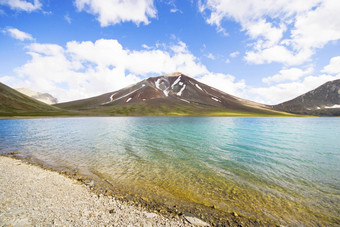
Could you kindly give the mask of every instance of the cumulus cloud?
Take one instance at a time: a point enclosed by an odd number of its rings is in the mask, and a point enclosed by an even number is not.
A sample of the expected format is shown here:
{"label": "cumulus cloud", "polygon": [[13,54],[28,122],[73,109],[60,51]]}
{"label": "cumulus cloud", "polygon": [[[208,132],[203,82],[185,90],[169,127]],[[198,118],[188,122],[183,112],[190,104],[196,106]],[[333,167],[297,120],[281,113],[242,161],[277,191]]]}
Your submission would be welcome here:
{"label": "cumulus cloud", "polygon": [[239,96],[244,96],[243,92],[246,87],[245,81],[244,80],[238,81],[236,81],[234,76],[229,74],[215,73],[213,73],[209,72],[203,76],[198,78],[199,81],[213,87],[232,95]]}
{"label": "cumulus cloud", "polygon": [[26,53],[30,55],[31,59],[23,65],[15,69],[16,76],[1,76],[0,80],[12,87],[25,87],[42,92],[53,93],[61,102],[90,97],[117,90],[151,76],[159,75],[179,71],[200,81],[225,92],[233,95],[268,104],[276,104],[293,98],[319,86],[329,80],[340,79],[339,57],[335,57],[330,60],[329,64],[325,66],[321,75],[312,75],[313,67],[302,68],[292,67],[283,69],[273,76],[265,78],[264,82],[272,84],[268,87],[251,87],[243,80],[237,80],[234,75],[212,72],[208,70],[206,66],[201,63],[199,59],[190,52],[186,43],[179,41],[173,45],[159,44],[146,49],[136,50],[125,48],[119,41],[111,39],[101,39],[94,42],[90,41],[72,41],[63,46],[51,44],[32,43],[26,46]]}
{"label": "cumulus cloud", "polygon": [[3,31],[4,32],[8,34],[13,38],[17,39],[21,41],[28,40],[34,40],[34,39],[31,34],[21,31],[15,28],[8,28]]}
{"label": "cumulus cloud", "polygon": [[251,97],[255,101],[267,104],[278,104],[292,99],[307,92],[316,88],[326,82],[338,79],[340,79],[340,74],[335,76],[330,75],[326,74],[315,76],[310,76],[304,77],[302,81],[291,82],[287,83],[282,83],[274,85],[269,87],[249,88],[248,92],[248,96]]}
{"label": "cumulus cloud", "polygon": [[27,53],[32,57],[28,62],[15,70],[18,76],[13,78],[3,76],[0,80],[13,87],[28,87],[34,90],[51,93],[57,97],[60,101],[68,101],[76,99],[85,98],[120,89],[126,86],[137,82],[151,75],[159,75],[171,72],[179,71],[194,77],[208,73],[207,69],[187,48],[186,44],[182,42],[169,46],[165,49],[139,50],[140,51],[126,49],[116,40],[101,39],[94,42],[89,41],[81,42],[72,41],[67,43],[65,47],[54,44],[48,44],[32,43],[26,47]]}
{"label": "cumulus cloud", "polygon": [[310,67],[305,70],[303,70],[299,68],[293,68],[283,69],[279,71],[280,72],[270,77],[263,78],[262,81],[265,83],[269,84],[281,82],[286,81],[295,81],[306,75],[310,75],[313,71],[313,67]]}
{"label": "cumulus cloud", "polygon": [[320,73],[315,73],[313,66],[309,66],[304,69],[294,67],[280,70],[278,73],[271,77],[263,78],[263,82],[267,83],[272,85],[265,87],[253,87],[247,86],[247,90],[245,98],[250,98],[255,101],[267,104],[278,104],[292,99],[307,92],[316,88],[329,81],[340,79],[340,56],[330,58],[330,63],[322,69]]}
{"label": "cumulus cloud", "polygon": [[104,26],[114,25],[123,22],[128,22],[130,21],[135,23],[138,25],[141,23],[148,24],[150,23],[149,18],[156,18],[157,11],[154,5],[153,0],[123,0],[125,1],[117,0],[75,0],[76,7],[79,11],[83,11],[97,16],[97,20],[99,21],[101,26],[106,27]]}
{"label": "cumulus cloud", "polygon": [[337,19],[340,13],[340,1],[336,0],[324,0],[315,10],[311,10],[306,13],[297,16],[294,28],[292,31],[291,40],[290,40],[294,48],[299,49],[304,49],[312,47],[315,48],[322,48],[326,44],[331,41],[340,40],[340,20]]}
{"label": "cumulus cloud", "polygon": [[247,62],[257,64],[262,64],[275,62],[282,63],[286,65],[300,65],[308,61],[314,52],[313,50],[309,49],[307,49],[299,51],[292,51],[288,48],[284,46],[280,45],[274,45],[274,46],[266,48],[257,48],[257,50],[248,51],[246,52],[246,56],[244,58]]}
{"label": "cumulus cloud", "polygon": [[323,68],[322,72],[328,73],[331,74],[340,74],[340,56],[335,57],[331,58],[330,63],[326,66]]}
{"label": "cumulus cloud", "polygon": [[42,6],[42,5],[39,0],[34,0],[33,2],[22,0],[0,0],[0,5],[5,5],[9,6],[12,10],[16,10],[30,12],[40,9]]}
{"label": "cumulus cloud", "polygon": [[245,60],[250,63],[261,64],[276,62],[288,65],[299,65],[304,63],[312,57],[317,48],[321,48],[327,43],[340,39],[340,21],[335,19],[340,13],[340,1],[336,0],[260,0],[256,1],[250,0],[245,0],[241,1],[235,0],[207,0],[199,2],[200,10],[206,17],[207,24],[215,25],[219,30],[223,29],[223,20],[232,20],[240,23],[242,30],[254,41],[249,45],[249,49],[246,53]]}

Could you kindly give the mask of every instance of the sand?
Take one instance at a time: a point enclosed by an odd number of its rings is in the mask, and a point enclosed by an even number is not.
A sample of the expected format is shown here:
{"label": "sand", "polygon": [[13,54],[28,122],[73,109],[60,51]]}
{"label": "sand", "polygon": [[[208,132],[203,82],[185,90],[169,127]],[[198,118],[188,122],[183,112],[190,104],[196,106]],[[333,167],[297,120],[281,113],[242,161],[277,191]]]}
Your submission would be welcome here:
{"label": "sand", "polygon": [[[0,226],[47,226],[51,225],[56,226],[105,226],[109,225],[120,226],[192,226],[185,217],[176,217],[170,218],[157,213],[148,211],[141,207],[134,206],[127,203],[108,196],[98,196],[93,193],[85,186],[76,181],[54,172],[7,157],[0,156]],[[195,224],[204,226],[206,223],[191,219],[192,223],[198,222]]]}

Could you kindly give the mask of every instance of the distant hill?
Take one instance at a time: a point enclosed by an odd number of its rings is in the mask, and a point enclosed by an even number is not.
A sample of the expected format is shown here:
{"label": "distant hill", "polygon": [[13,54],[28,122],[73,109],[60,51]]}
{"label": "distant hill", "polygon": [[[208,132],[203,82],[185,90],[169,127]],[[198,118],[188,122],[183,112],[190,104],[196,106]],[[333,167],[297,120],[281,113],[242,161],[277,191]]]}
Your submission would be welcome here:
{"label": "distant hill", "polygon": [[156,77],[152,77],[130,86],[117,91],[86,99],[64,103],[60,103],[54,106],[69,110],[96,113],[103,113],[115,115],[209,115],[218,116],[231,115],[235,116],[256,115],[280,115],[285,113],[274,111],[268,106],[253,102],[233,96],[218,90],[180,73],[174,73]]}
{"label": "distant hill", "polygon": [[283,111],[291,113],[300,114],[316,115],[325,116],[340,116],[340,79],[338,80],[331,81],[322,85],[315,89],[295,98],[289,101],[273,106],[273,109],[280,111]]}
{"label": "distant hill", "polygon": [[23,88],[18,88],[17,91],[37,100],[45,103],[50,105],[55,104],[59,103],[58,102],[57,98],[54,97],[50,94],[46,93],[42,93],[30,90],[31,89]]}
{"label": "distant hill", "polygon": [[46,115],[55,114],[63,111],[56,107],[48,105],[42,102],[38,101],[23,94],[1,83],[0,84],[0,116],[32,115],[32,116],[37,115]]}

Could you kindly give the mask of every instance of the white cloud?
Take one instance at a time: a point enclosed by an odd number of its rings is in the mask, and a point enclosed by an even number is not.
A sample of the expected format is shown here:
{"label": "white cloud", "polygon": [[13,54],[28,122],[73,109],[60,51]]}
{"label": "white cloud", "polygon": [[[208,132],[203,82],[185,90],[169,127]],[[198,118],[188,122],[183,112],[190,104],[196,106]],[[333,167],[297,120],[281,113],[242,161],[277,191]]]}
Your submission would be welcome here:
{"label": "white cloud", "polygon": [[230,59],[226,59],[225,62],[227,64],[231,63]]}
{"label": "white cloud", "polygon": [[250,63],[261,64],[276,62],[288,65],[299,65],[309,61],[317,48],[321,48],[326,44],[340,39],[340,20],[336,20],[340,12],[340,1],[336,0],[260,0],[256,1],[250,0],[245,0],[241,1],[235,0],[204,0],[200,5],[200,10],[206,17],[207,24],[215,25],[219,30],[223,29],[223,20],[233,20],[241,24],[242,29],[252,40],[246,53],[245,60]]}
{"label": "white cloud", "polygon": [[6,5],[10,7],[13,10],[25,11],[30,12],[40,9],[42,6],[42,5],[39,0],[34,0],[33,2],[22,0],[0,0],[0,5]]}
{"label": "white cloud", "polygon": [[69,15],[67,13],[64,17],[65,21],[66,20],[70,25],[72,21]]}
{"label": "white cloud", "polygon": [[318,87],[319,86],[329,81],[340,79],[340,74],[335,76],[324,74],[317,76],[309,76],[305,77],[302,81],[298,81],[294,82],[277,84],[275,86],[255,88],[248,88],[248,92],[247,96],[252,98],[252,100],[263,103],[268,104],[278,104],[292,99]]}
{"label": "white cloud", "polygon": [[149,50],[153,48],[145,44],[142,44],[142,46],[143,48]]}
{"label": "white cloud", "polygon": [[313,51],[309,49],[301,51],[295,53],[291,51],[286,47],[281,45],[277,45],[270,47],[258,50],[259,51],[248,51],[246,52],[246,56],[244,57],[246,61],[251,63],[258,64],[270,63],[274,62],[283,63],[287,65],[299,65],[307,61],[309,58],[313,53]]}
{"label": "white cloud", "polygon": [[268,84],[281,82],[286,81],[295,81],[306,75],[308,75],[312,73],[313,71],[313,67],[310,66],[310,67],[305,70],[303,70],[299,68],[295,68],[283,69],[279,71],[280,72],[270,77],[263,78],[262,80],[263,82]]}
{"label": "white cloud", "polygon": [[209,53],[206,57],[212,60],[215,60],[215,56],[211,53]]}
{"label": "white cloud", "polygon": [[238,57],[237,56],[241,53],[238,51],[237,51],[230,53],[229,57],[230,56],[232,58]]}
{"label": "white cloud", "polygon": [[338,20],[340,13],[340,0],[324,0],[319,7],[314,10],[311,10],[304,14],[298,15],[296,18],[295,27],[292,31],[291,40],[293,46],[298,49],[312,48],[322,48],[326,44],[331,41],[338,40],[340,39],[340,20]]}
{"label": "white cloud", "polygon": [[105,26],[114,25],[122,22],[126,22],[130,21],[135,23],[138,25],[141,23],[148,24],[150,23],[149,18],[155,18],[157,13],[157,12],[154,6],[153,0],[123,0],[125,1],[117,0],[75,0],[75,5],[79,11],[85,11],[89,13],[97,16],[97,19],[103,27]]}
{"label": "white cloud", "polygon": [[31,34],[21,31],[15,28],[8,28],[3,31],[6,33],[7,33],[13,38],[17,39],[21,41],[28,40],[34,40],[34,39]]}
{"label": "white cloud", "polygon": [[277,44],[281,39],[283,35],[283,32],[286,31],[286,27],[283,23],[278,27],[273,26],[273,24],[269,22],[268,23],[265,19],[261,19],[257,21],[246,22],[245,26],[247,30],[247,34],[253,39],[255,39],[260,38],[261,42],[261,48],[270,47]]}
{"label": "white cloud", "polygon": [[179,41],[177,45],[172,45],[171,48],[172,51],[180,53],[180,52],[183,53],[188,52],[188,50],[187,46],[184,42],[180,41]]}
{"label": "white cloud", "polygon": [[159,75],[167,73],[179,71],[194,77],[207,74],[208,70],[200,62],[187,48],[186,44],[182,42],[177,43],[176,45],[168,46],[166,50],[159,49],[145,50],[138,51],[126,49],[116,40],[101,39],[94,42],[89,41],[85,42],[68,42],[65,47],[54,44],[44,44],[34,43],[27,46],[27,54],[31,55],[31,60],[15,70],[17,76],[11,79],[3,76],[0,80],[5,81],[12,87],[25,87],[42,92],[48,92],[54,95],[61,101],[67,101],[89,97],[120,89],[126,86],[136,82],[150,75]]}
{"label": "white cloud", "polygon": [[222,26],[221,23],[224,19],[232,19],[238,22],[242,25],[244,29],[247,29],[247,25],[252,22],[255,22],[262,19],[267,16],[271,18],[277,18],[282,17],[287,18],[295,14],[307,11],[318,4],[322,0],[259,0],[255,1],[251,0],[245,0],[241,1],[235,0],[207,0],[200,3],[200,11],[204,12],[208,11],[210,14],[207,19],[207,23],[218,26]]}
{"label": "white cloud", "polygon": [[169,10],[171,11],[169,12],[173,13],[177,13],[177,12],[182,14],[183,12],[177,8],[173,8]]}
{"label": "white cloud", "polygon": [[322,72],[328,73],[331,74],[340,74],[340,56],[335,57],[331,58],[330,63],[326,66],[323,68]]}
{"label": "white cloud", "polygon": [[238,81],[236,82],[234,76],[228,74],[216,73],[208,73],[198,79],[201,82],[225,92],[232,95],[239,96],[243,96],[243,91],[246,87],[245,81],[244,80]]}

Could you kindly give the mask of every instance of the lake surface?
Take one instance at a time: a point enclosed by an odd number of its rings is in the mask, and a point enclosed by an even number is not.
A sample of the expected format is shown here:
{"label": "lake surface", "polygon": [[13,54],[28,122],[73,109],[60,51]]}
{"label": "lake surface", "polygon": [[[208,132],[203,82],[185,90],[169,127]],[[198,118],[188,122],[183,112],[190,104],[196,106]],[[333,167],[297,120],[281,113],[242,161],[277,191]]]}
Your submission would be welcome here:
{"label": "lake surface", "polygon": [[159,197],[177,198],[181,201],[213,206],[217,209],[227,213],[236,212],[242,216],[270,220],[289,225],[340,225],[340,118],[257,118],[203,117],[111,117],[106,118],[64,118],[40,119],[0,120],[0,154],[19,151],[23,156],[36,158],[46,163],[78,169],[85,169],[98,173],[111,183],[145,191]]}

